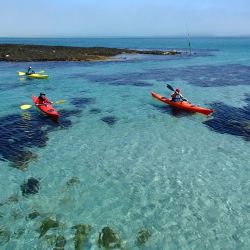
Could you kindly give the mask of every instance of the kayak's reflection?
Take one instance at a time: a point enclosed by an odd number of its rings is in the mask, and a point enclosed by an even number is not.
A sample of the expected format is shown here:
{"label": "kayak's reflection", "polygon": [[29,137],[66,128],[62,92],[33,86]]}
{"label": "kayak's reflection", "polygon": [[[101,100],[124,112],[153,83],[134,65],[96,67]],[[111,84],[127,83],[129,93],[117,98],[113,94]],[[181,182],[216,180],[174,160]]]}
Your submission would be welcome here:
{"label": "kayak's reflection", "polygon": [[154,107],[160,111],[160,112],[169,114],[175,117],[182,117],[191,116],[195,114],[195,113],[192,112],[179,109],[169,106],[165,106],[164,104],[164,106],[155,104],[150,104]]}

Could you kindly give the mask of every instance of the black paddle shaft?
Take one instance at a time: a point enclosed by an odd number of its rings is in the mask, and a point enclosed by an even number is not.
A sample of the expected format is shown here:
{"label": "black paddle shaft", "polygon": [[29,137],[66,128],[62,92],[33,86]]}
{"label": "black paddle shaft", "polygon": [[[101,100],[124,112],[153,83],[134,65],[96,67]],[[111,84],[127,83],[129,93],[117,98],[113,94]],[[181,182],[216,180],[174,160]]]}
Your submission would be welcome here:
{"label": "black paddle shaft", "polygon": [[169,84],[167,84],[167,88],[171,89],[169,90],[175,91],[175,89]]}

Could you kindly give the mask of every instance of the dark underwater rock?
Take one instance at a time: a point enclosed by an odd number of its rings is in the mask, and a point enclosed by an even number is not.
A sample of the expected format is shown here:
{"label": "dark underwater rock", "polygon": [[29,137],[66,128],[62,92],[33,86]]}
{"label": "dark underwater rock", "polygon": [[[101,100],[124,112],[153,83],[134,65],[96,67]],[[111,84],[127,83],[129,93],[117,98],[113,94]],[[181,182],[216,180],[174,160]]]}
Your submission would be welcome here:
{"label": "dark underwater rock", "polygon": [[60,236],[60,235],[56,237],[55,242],[55,248],[54,246],[53,250],[64,250],[64,248],[66,244],[66,242],[67,242],[65,237],[64,236]]}
{"label": "dark underwater rock", "polygon": [[48,230],[52,229],[50,228],[55,228],[59,227],[59,222],[56,221],[52,219],[48,218],[49,219],[45,219],[44,222],[43,220],[41,226],[39,227],[38,232],[40,233],[39,238],[40,238],[46,234]]}
{"label": "dark underwater rock", "polygon": [[100,233],[99,234],[98,244],[100,248],[103,247],[105,249],[124,248],[122,246],[122,241],[114,231],[109,227],[104,227]]}
{"label": "dark underwater rock", "polygon": [[40,213],[37,211],[36,210],[32,211],[32,212],[28,214],[28,218],[32,220],[33,219],[38,218],[36,217],[40,216]]}
{"label": "dark underwater rock", "polygon": [[32,194],[34,194],[38,193],[40,187],[40,183],[37,179],[33,178],[29,178],[28,181],[21,185],[22,195],[25,196]]}
{"label": "dark underwater rock", "polygon": [[72,229],[76,229],[75,235],[74,238],[74,242],[75,250],[82,250],[84,246],[84,243],[88,235],[91,230],[91,225],[85,224],[79,224],[74,226],[73,225]]}
{"label": "dark underwater rock", "polygon": [[77,177],[72,177],[66,182],[66,186],[69,187],[71,187],[80,183],[80,179]]}
{"label": "dark underwater rock", "polygon": [[11,234],[11,233],[2,226],[0,224],[0,246],[5,244],[5,243],[9,242]]}
{"label": "dark underwater rock", "polygon": [[138,232],[137,237],[136,244],[139,248],[140,247],[146,243],[151,236],[152,235],[150,231],[147,229],[142,229]]}

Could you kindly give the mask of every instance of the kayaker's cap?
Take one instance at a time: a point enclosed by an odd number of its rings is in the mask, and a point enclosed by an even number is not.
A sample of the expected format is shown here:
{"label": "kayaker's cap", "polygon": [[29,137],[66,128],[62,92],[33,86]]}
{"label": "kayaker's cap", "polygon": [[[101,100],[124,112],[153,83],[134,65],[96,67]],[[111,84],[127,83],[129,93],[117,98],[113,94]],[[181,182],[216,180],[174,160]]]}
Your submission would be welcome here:
{"label": "kayaker's cap", "polygon": [[46,94],[42,92],[41,91],[40,96],[44,95]]}
{"label": "kayaker's cap", "polygon": [[182,92],[181,91],[178,87],[175,91],[178,93]]}

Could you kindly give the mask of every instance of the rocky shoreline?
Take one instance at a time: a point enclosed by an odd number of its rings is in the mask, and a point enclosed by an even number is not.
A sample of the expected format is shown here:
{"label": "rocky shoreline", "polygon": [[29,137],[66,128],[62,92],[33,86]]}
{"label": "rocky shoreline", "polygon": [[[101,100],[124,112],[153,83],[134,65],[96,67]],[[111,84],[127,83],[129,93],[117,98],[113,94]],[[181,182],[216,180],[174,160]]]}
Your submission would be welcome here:
{"label": "rocky shoreline", "polygon": [[175,50],[166,51],[154,50],[141,50],[123,49],[100,47],[84,47],[57,46],[35,45],[11,44],[0,44],[0,61],[17,62],[54,61],[96,61],[109,60],[113,57],[122,54],[140,54],[163,55],[174,55],[182,53]]}

